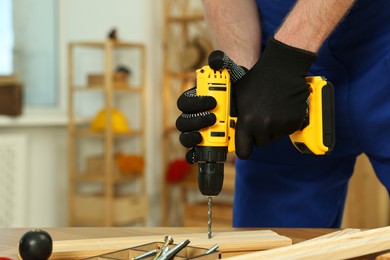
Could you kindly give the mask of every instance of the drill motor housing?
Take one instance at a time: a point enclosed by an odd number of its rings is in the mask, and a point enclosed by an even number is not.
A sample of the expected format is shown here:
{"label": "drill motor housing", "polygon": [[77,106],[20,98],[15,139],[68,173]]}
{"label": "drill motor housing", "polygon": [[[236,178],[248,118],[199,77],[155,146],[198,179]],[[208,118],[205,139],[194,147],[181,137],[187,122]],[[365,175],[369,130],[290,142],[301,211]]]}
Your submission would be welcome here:
{"label": "drill motor housing", "polygon": [[234,152],[235,148],[234,142],[235,126],[237,121],[236,108],[234,94],[231,88],[230,75],[227,69],[219,70],[212,70],[209,66],[205,66],[197,70],[197,82],[196,91],[198,96],[212,96],[216,99],[217,103],[216,107],[212,111],[216,117],[216,123],[212,126],[201,130],[202,142],[196,148],[196,154],[198,161],[198,185],[202,194],[206,196],[217,196],[222,189],[224,174],[224,162],[226,161],[227,153]]}

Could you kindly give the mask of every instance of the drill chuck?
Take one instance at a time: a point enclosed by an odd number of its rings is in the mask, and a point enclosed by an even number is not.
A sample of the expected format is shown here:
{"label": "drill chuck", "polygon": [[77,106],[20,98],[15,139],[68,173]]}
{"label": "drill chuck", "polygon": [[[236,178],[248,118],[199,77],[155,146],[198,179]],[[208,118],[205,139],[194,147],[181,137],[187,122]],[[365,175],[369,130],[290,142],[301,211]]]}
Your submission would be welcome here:
{"label": "drill chuck", "polygon": [[227,147],[216,147],[205,146],[201,147],[196,147],[196,150],[199,161],[198,162],[198,186],[200,191],[202,195],[209,196],[217,196],[221,191],[223,186],[224,172],[224,162],[226,161],[227,151]]}

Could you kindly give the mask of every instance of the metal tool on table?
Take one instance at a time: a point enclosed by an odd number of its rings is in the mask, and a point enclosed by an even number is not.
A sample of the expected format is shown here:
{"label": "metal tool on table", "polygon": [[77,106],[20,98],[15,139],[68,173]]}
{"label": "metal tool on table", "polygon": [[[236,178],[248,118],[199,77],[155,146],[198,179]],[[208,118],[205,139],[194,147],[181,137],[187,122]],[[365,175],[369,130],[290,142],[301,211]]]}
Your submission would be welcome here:
{"label": "metal tool on table", "polygon": [[133,260],[141,260],[147,258],[149,258],[156,255],[159,251],[156,249],[154,249],[139,255],[132,258],[130,259]]}
{"label": "metal tool on table", "polygon": [[210,254],[214,252],[219,248],[219,244],[216,244],[204,252],[204,255],[206,255]]}
{"label": "metal tool on table", "polygon": [[164,252],[168,252],[166,251],[169,250],[169,245],[173,244],[174,241],[172,237],[168,235],[164,237],[164,243],[160,250],[157,253],[153,259],[154,260],[159,259],[161,255],[163,255]]}
{"label": "metal tool on table", "polygon": [[[225,54],[220,51],[217,51],[209,55],[209,62],[210,66],[205,66],[197,70],[197,80],[196,91],[197,95],[202,95],[213,96],[217,102],[217,106],[211,112],[215,114],[216,118],[216,123],[212,126],[200,130],[202,137],[202,142],[195,149],[198,162],[198,186],[201,193],[208,197],[208,238],[212,238],[212,198],[220,193],[222,189],[224,176],[224,163],[227,157],[227,153],[235,152],[235,128],[237,120],[237,110],[235,98],[235,91],[232,85],[240,79],[246,73],[244,69],[236,64]],[[334,146],[335,141],[334,128],[334,93],[333,86],[322,77],[318,76],[314,76],[305,78],[309,86],[310,94],[308,101],[308,112],[302,128],[289,136],[294,145],[300,152],[318,155],[322,155],[330,153]]]}
{"label": "metal tool on table", "polygon": [[[173,239],[172,237],[167,235],[164,239],[164,244],[159,248],[161,249],[154,249],[143,253],[138,255],[131,258],[131,260],[134,260],[151,259],[151,257],[156,260],[170,260],[174,258],[180,251],[187,247],[191,240],[187,239],[178,244],[171,247],[171,248],[168,246],[173,245]],[[197,256],[196,257],[196,258],[207,255],[212,254],[216,252],[220,244],[216,244],[211,247],[207,249],[201,254]]]}
{"label": "metal tool on table", "polygon": [[190,240],[188,239],[178,244],[169,250],[164,254],[160,255],[157,259],[158,260],[168,260],[172,259],[175,255],[187,246],[190,242]]}

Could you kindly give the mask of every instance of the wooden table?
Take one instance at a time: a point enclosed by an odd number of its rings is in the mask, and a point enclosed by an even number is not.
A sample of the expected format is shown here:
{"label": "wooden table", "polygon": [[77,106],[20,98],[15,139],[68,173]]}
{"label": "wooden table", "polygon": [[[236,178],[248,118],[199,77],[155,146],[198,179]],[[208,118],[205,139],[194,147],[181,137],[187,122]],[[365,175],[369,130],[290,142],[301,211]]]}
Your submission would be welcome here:
{"label": "wooden table", "polygon": [[[53,240],[57,241],[62,240],[70,240],[96,238],[126,237],[131,236],[140,236],[161,235],[162,239],[166,234],[177,234],[200,233],[205,232],[205,228],[192,228],[170,227],[118,227],[112,228],[99,227],[95,228],[40,228],[49,232]],[[0,257],[9,257],[15,259],[17,258],[17,245],[20,238],[25,232],[33,228],[4,228],[0,230]],[[309,229],[299,228],[295,229],[275,228],[270,230],[272,230],[281,235],[291,238],[293,243],[296,243],[335,231],[335,229]],[[253,229],[220,228],[214,228],[214,232],[236,231],[253,230]]]}

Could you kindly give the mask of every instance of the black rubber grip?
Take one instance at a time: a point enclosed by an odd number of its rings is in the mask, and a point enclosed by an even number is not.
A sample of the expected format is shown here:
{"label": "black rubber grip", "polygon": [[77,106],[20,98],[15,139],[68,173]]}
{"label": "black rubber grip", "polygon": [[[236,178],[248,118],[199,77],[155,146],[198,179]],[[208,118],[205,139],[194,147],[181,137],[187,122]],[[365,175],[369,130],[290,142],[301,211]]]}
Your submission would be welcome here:
{"label": "black rubber grip", "polygon": [[242,67],[238,65],[229,57],[222,51],[218,50],[216,50],[211,53],[210,54],[208,58],[208,62],[211,69],[216,70],[221,70],[226,68],[229,72],[232,85],[233,84],[243,77],[246,73],[247,70]]}

